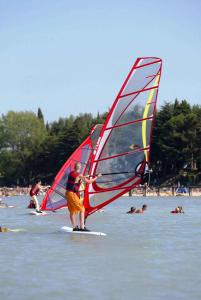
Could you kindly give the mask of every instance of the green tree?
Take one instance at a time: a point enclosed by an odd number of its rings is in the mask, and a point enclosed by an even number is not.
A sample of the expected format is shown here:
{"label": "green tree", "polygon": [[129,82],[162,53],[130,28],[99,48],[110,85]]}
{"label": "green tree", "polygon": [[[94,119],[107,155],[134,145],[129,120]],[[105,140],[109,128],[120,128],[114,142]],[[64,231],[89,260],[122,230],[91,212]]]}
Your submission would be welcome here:
{"label": "green tree", "polygon": [[[11,111],[2,116],[0,124],[0,158],[1,162],[0,169],[0,173],[4,173],[4,178],[11,182],[13,177],[15,183],[17,175],[17,179],[23,182],[29,181],[29,173],[26,173],[28,163],[33,151],[37,151],[45,138],[47,133],[45,128],[41,121],[37,117],[34,113],[30,112],[15,112]],[[5,167],[5,161],[9,161],[10,163]]]}
{"label": "green tree", "polygon": [[44,125],[44,118],[41,108],[38,108],[38,112],[37,113],[38,119],[42,121]]}

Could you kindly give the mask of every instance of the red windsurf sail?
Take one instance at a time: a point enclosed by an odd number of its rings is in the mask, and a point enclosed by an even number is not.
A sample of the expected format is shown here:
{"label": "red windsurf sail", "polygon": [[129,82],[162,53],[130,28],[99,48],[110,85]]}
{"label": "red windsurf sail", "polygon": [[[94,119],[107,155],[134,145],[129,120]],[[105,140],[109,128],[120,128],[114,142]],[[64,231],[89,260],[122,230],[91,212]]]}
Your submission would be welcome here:
{"label": "red windsurf sail", "polygon": [[82,167],[81,172],[84,174],[88,174],[90,167],[90,163],[92,156],[93,152],[96,148],[97,143],[102,125],[98,124],[92,130],[90,134],[86,139],[69,158],[62,167],[58,173],[52,185],[46,194],[43,200],[41,207],[42,210],[48,210],[52,211],[67,206],[65,195],[66,191],[66,185],[68,178],[69,173],[73,170],[76,162],[80,162]]}
{"label": "red windsurf sail", "polygon": [[162,61],[160,58],[152,57],[146,57],[137,59],[126,79],[115,100],[100,133],[100,138],[97,146],[97,150],[93,153],[91,160],[89,173],[92,177],[99,173],[104,175],[98,179],[94,183],[86,185],[84,200],[84,204],[86,211],[86,217],[106,205],[113,201],[140,183],[143,175],[146,171],[150,156],[150,148],[152,128],[157,99],[159,84],[161,75]]}

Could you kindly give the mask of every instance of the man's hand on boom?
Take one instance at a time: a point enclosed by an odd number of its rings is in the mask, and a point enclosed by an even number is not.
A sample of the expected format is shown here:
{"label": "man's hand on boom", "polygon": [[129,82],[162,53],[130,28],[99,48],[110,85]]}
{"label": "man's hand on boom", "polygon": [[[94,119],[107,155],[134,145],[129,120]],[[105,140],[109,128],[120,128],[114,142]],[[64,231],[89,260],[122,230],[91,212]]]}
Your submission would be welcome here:
{"label": "man's hand on boom", "polygon": [[87,183],[92,183],[97,180],[97,178],[101,177],[103,175],[99,173],[99,174],[94,177],[90,179],[90,176],[89,175],[83,176],[85,175],[80,175],[80,178]]}

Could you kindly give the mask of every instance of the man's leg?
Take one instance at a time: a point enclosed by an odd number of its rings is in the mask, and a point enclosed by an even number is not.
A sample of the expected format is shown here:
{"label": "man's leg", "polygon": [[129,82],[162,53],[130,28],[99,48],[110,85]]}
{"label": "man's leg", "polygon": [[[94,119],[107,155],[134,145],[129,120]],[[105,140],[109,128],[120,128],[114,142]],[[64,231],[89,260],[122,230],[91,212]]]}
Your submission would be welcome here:
{"label": "man's leg", "polygon": [[74,213],[70,213],[70,218],[73,229],[74,228],[77,226],[76,219],[76,214]]}
{"label": "man's leg", "polygon": [[84,229],[85,225],[84,223],[85,219],[85,211],[84,209],[81,213],[80,211],[80,217],[79,215],[80,219],[80,228],[83,229]]}

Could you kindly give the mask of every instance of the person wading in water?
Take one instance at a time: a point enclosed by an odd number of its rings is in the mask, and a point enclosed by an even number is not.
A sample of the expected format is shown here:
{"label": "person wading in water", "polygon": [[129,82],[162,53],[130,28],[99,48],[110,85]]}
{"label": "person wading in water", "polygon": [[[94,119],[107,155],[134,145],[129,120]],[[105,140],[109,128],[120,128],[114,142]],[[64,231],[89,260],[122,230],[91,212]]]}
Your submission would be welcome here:
{"label": "person wading in water", "polygon": [[[93,183],[97,178],[103,176],[100,174],[92,179],[88,179],[87,177],[80,174],[81,170],[81,164],[77,162],[78,163],[75,163],[74,171],[70,172],[69,174],[67,183],[66,188],[66,195],[68,210],[69,210],[71,223],[72,223],[73,231],[90,231],[85,227],[84,223],[85,217],[85,208],[81,200],[80,201],[80,196],[79,192],[80,186],[83,181],[86,183]],[[78,227],[77,223],[76,216],[79,212],[80,228]]]}

